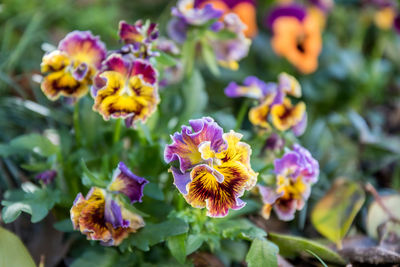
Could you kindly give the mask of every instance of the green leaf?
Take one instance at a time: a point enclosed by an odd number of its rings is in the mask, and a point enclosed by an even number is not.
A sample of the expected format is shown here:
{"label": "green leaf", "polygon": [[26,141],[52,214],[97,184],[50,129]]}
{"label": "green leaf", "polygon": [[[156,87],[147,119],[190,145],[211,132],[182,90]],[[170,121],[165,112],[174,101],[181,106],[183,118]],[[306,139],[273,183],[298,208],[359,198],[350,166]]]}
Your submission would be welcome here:
{"label": "green leaf", "polygon": [[280,255],[287,257],[295,257],[301,255],[307,257],[311,255],[303,252],[308,250],[319,256],[319,257],[325,261],[338,264],[345,264],[345,261],[341,257],[341,256],[329,248],[317,242],[309,240],[299,237],[295,236],[285,235],[274,233],[269,232],[268,239],[274,243],[279,247]]}
{"label": "green leaf", "polygon": [[29,151],[45,157],[48,157],[55,154],[59,151],[59,148],[50,141],[50,140],[43,136],[38,134],[30,134],[26,135],[23,135],[16,138],[11,141],[9,145],[1,145],[0,150],[0,155],[6,157],[15,154],[19,154],[24,151]]}
{"label": "green leaf", "polygon": [[256,226],[252,223],[246,219],[235,219],[237,220],[222,221],[216,224],[216,228],[220,229],[222,237],[227,238],[238,238],[248,240],[252,240],[256,238],[263,238],[268,234],[264,230]]}
{"label": "green leaf", "polygon": [[[381,207],[375,200],[368,208],[367,221],[367,231],[369,236],[378,239],[378,227],[389,220],[389,216]],[[400,218],[400,194],[392,194],[394,195],[382,196],[381,195],[381,199],[383,203],[392,213],[392,214],[398,218]],[[400,234],[400,224],[397,228]]]}
{"label": "green leaf", "polygon": [[160,55],[157,57],[155,57],[157,63],[165,66],[166,67],[171,67],[176,65],[177,64],[177,60],[171,56],[161,51],[158,51]]}
{"label": "green leaf", "polygon": [[220,75],[220,71],[218,65],[215,55],[215,54],[212,48],[209,44],[207,39],[203,39],[201,47],[202,47],[202,52],[203,58],[207,66],[210,71],[214,76],[218,76]]}
{"label": "green leaf", "polygon": [[73,226],[71,220],[72,219],[64,219],[66,220],[62,220],[55,223],[53,225],[55,229],[61,232],[72,232],[74,231]]}
{"label": "green leaf", "polygon": [[107,182],[96,177],[88,168],[86,164],[82,158],[81,160],[81,165],[83,173],[82,179],[82,183],[86,186],[89,187],[94,186],[103,187],[103,188],[107,187]]}
{"label": "green leaf", "polygon": [[279,251],[278,247],[274,244],[265,239],[256,238],[252,243],[250,248],[246,257],[246,261],[249,267],[274,267],[278,265],[277,255]]}
{"label": "green leaf", "polygon": [[45,157],[48,157],[57,153],[58,151],[58,147],[51,142],[50,140],[43,136],[38,134],[30,134],[28,135],[24,135],[16,138],[11,141],[10,145],[15,148],[31,150],[33,152]]}
{"label": "green leaf", "polygon": [[176,258],[178,262],[182,264],[185,262],[186,256],[186,239],[187,235],[185,232],[184,234],[173,236],[167,238],[167,245],[172,255]]}
{"label": "green leaf", "polygon": [[[125,246],[130,245],[134,246],[144,251],[148,251],[150,246],[151,246],[164,241],[169,237],[179,235],[188,232],[188,224],[184,221],[180,219],[174,218],[158,224],[148,224],[142,229],[137,233],[130,236],[126,242]],[[121,248],[124,248],[123,243]]]}
{"label": "green leaf", "polygon": [[323,236],[336,243],[338,247],[341,247],[341,241],[344,237],[349,229],[356,215],[363,205],[365,198],[365,193],[362,187],[357,183],[343,179],[339,179],[334,182],[331,188],[323,198],[317,203],[312,212],[311,219],[314,226]]}
{"label": "green leaf", "polygon": [[115,249],[111,248],[99,248],[97,249],[91,249],[84,251],[82,255],[74,261],[72,262],[71,267],[85,267],[89,266],[104,267],[111,267],[115,266],[115,263],[120,255],[118,253]]}
{"label": "green leaf", "polygon": [[[34,223],[41,221],[48,213],[51,208],[59,201],[60,197],[59,191],[55,191],[48,188],[39,188],[34,185],[30,183],[26,183],[22,185],[25,186],[25,193],[21,195],[21,190],[13,191],[8,191],[5,195],[5,199],[1,203],[4,207],[2,210],[2,217],[4,222],[8,223],[12,222],[17,219],[19,215],[23,212],[27,213],[31,215],[31,222]],[[12,196],[16,195],[17,197]]]}
{"label": "green leaf", "polygon": [[9,231],[1,227],[0,228],[0,266],[15,267],[23,266],[24,267],[34,267],[36,266],[30,254],[24,245],[21,241],[16,235]]}
{"label": "green leaf", "polygon": [[189,255],[198,250],[202,245],[206,239],[202,234],[195,234],[193,235],[189,235],[187,240],[186,255]]}
{"label": "green leaf", "polygon": [[208,96],[205,90],[205,84],[203,78],[201,74],[198,70],[194,70],[192,75],[187,79],[183,85],[183,93],[185,106],[184,110],[184,114],[181,119],[186,120],[203,111],[207,104],[208,100]]}
{"label": "green leaf", "polygon": [[145,195],[152,198],[157,200],[164,201],[164,195],[163,191],[159,188],[158,184],[154,183],[148,183],[144,188],[144,195]]}

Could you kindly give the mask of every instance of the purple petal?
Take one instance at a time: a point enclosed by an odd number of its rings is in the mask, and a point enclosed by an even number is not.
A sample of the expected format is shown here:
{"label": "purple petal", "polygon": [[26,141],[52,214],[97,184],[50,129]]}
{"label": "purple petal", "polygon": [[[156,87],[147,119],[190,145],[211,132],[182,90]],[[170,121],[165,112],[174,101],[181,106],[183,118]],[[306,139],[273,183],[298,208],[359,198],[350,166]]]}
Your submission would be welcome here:
{"label": "purple petal", "polygon": [[133,174],[123,162],[120,162],[117,169],[114,172],[112,181],[108,187],[110,191],[115,191],[120,192],[124,194],[129,197],[131,203],[138,202],[142,202],[143,190],[144,186],[149,182],[146,179]]}
{"label": "purple petal", "polygon": [[278,174],[284,175],[288,172],[290,173],[291,177],[297,177],[300,158],[299,154],[293,151],[289,152],[288,152],[280,159],[275,159],[274,164],[274,168],[275,172],[278,176]]}
{"label": "purple petal", "polygon": [[173,40],[178,43],[182,43],[186,40],[187,36],[188,26],[186,22],[182,19],[177,18],[173,18],[168,22],[167,27],[167,32],[169,37]]}
{"label": "purple petal", "polygon": [[300,136],[305,132],[307,125],[307,113],[305,112],[302,118],[299,123],[298,123],[292,127],[293,132],[295,135],[296,136]]}
{"label": "purple petal", "polygon": [[156,83],[157,79],[157,72],[152,65],[148,62],[143,60],[137,59],[133,64],[132,70],[131,72],[131,76],[139,75],[146,82],[153,85]]}
{"label": "purple petal", "polygon": [[393,26],[398,34],[400,34],[400,14],[398,14],[395,18],[393,24]]}
{"label": "purple petal", "polygon": [[113,228],[122,227],[129,227],[129,221],[125,220],[123,220],[121,211],[121,207],[117,204],[117,202],[112,199],[107,198],[105,202],[105,208],[104,215],[105,221],[111,223],[113,227]]}
{"label": "purple petal", "polygon": [[269,14],[265,22],[267,26],[272,30],[274,22],[277,18],[285,16],[294,17],[301,21],[306,17],[306,11],[304,7],[300,5],[296,4],[289,4],[291,5],[286,5],[278,6],[272,9]]}
{"label": "purple petal", "polygon": [[170,169],[173,175],[174,179],[174,184],[183,195],[187,195],[187,192],[186,185],[191,181],[190,172],[182,173],[179,169],[172,167]]}
{"label": "purple petal", "polygon": [[87,74],[89,69],[87,64],[85,63],[81,63],[77,68],[73,70],[72,74],[75,80],[81,81],[85,78]]}
{"label": "purple petal", "polygon": [[293,199],[288,199],[290,200],[281,200],[274,205],[273,208],[276,214],[280,220],[285,221],[289,221],[294,219],[294,217],[297,207],[297,201]]}
{"label": "purple petal", "polygon": [[306,179],[307,182],[314,183],[317,181],[319,174],[319,165],[318,161],[314,159],[309,151],[301,146],[297,144],[293,145],[293,151],[297,152],[300,157],[299,161],[300,167],[301,165],[300,172],[300,173],[304,179]]}
{"label": "purple petal", "polygon": [[40,173],[36,175],[36,179],[40,180],[45,184],[47,185],[51,183],[55,179],[57,175],[57,171],[53,170],[47,170],[45,171]]}
{"label": "purple petal", "polygon": [[279,194],[273,189],[272,188],[260,185],[258,185],[259,191],[261,195],[263,203],[265,204],[269,204],[271,205],[275,203],[277,199],[278,199],[283,195],[283,191]]}
{"label": "purple petal", "polygon": [[90,31],[73,31],[66,36],[63,40],[61,40],[58,46],[58,49],[65,52],[69,55],[74,59],[79,60],[82,58],[82,62],[95,66],[96,68],[100,68],[101,62],[105,59],[107,51],[105,45],[98,36],[93,36]]}
{"label": "purple petal", "polygon": [[[256,5],[255,0],[221,0],[221,2],[225,3],[228,7],[232,9],[233,8],[237,5],[241,3],[249,3],[253,5]],[[210,1],[211,0],[195,0],[195,7],[199,7],[204,3],[206,3]]]}

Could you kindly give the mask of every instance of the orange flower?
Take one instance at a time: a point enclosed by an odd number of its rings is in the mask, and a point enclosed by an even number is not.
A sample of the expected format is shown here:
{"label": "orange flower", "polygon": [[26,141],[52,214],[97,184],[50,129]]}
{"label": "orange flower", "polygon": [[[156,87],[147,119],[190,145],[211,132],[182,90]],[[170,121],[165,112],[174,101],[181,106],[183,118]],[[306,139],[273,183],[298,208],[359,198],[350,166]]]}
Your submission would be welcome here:
{"label": "orange flower", "polygon": [[202,7],[208,4],[212,5],[214,9],[220,10],[224,12],[224,14],[233,13],[237,14],[240,19],[247,27],[244,31],[245,36],[249,38],[255,37],[258,31],[257,27],[256,18],[256,12],[255,5],[254,1],[244,0],[208,0],[202,1],[200,0],[195,3]]}
{"label": "orange flower", "polygon": [[321,30],[322,28],[320,15],[315,12],[309,12],[302,20],[295,16],[285,15],[277,17],[272,23],[273,35],[271,42],[272,47],[276,54],[284,57],[303,73],[308,74],[314,72],[318,66],[318,57],[321,51],[322,45]]}

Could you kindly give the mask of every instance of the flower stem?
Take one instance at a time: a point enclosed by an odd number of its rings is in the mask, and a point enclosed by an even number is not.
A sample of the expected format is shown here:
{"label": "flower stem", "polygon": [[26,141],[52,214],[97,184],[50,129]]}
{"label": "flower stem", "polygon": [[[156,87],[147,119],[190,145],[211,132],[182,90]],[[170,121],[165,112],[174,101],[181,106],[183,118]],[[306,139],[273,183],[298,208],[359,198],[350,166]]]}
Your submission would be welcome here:
{"label": "flower stem", "polygon": [[80,102],[78,101],[79,102],[75,103],[73,115],[73,122],[75,134],[77,146],[81,146],[81,132],[79,120],[79,106]]}
{"label": "flower stem", "polygon": [[[113,147],[119,142],[121,133],[121,121],[122,121],[119,117],[115,123],[114,127],[113,138],[113,144],[112,142]],[[119,155],[115,154],[112,157],[112,161],[111,161],[113,166],[117,164],[118,162],[118,156]]]}
{"label": "flower stem", "polygon": [[247,110],[249,106],[249,101],[247,100],[245,100],[242,104],[237,117],[237,120],[235,128],[236,131],[240,129],[243,122],[245,116],[247,112]]}
{"label": "flower stem", "polygon": [[121,132],[121,120],[119,117],[116,122],[115,122],[113,138],[113,144],[115,144],[119,141]]}

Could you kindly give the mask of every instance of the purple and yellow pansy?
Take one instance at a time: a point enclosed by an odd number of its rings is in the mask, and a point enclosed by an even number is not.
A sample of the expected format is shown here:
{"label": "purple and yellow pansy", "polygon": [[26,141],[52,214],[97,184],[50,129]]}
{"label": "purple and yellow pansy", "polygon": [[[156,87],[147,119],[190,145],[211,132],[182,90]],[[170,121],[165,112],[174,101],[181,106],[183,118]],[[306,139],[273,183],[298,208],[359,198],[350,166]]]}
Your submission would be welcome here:
{"label": "purple and yellow pansy", "polygon": [[222,21],[221,29],[228,31],[234,34],[235,38],[224,40],[218,39],[210,41],[214,50],[215,56],[220,66],[233,70],[237,70],[239,66],[238,62],[242,59],[247,56],[251,44],[251,40],[244,35],[244,31],[246,27],[237,15],[233,13],[230,13],[225,15]]}
{"label": "purple and yellow pansy", "polygon": [[120,21],[118,34],[121,40],[124,44],[120,52],[123,53],[131,53],[137,58],[147,59],[152,56],[156,56],[158,54],[152,50],[153,42],[157,40],[159,33],[156,23],[148,22],[144,24],[142,20],[138,20],[133,24],[129,24],[124,21]]}
{"label": "purple and yellow pansy", "polygon": [[261,213],[264,218],[268,219],[273,208],[279,219],[286,221],[292,220],[296,211],[302,209],[310,194],[312,185],[318,180],[319,170],[319,164],[311,155],[309,151],[299,145],[295,144],[292,150],[284,154],[283,158],[274,160],[274,166],[276,177],[276,185],[273,187],[269,187],[258,185],[259,191],[261,195],[264,205]]}
{"label": "purple and yellow pansy", "polygon": [[307,123],[307,119],[306,108],[304,102],[298,102],[297,104],[293,105],[289,96],[297,98],[301,97],[301,87],[298,81],[292,76],[286,73],[281,73],[278,77],[278,83],[266,83],[253,76],[247,77],[244,81],[243,85],[239,85],[232,81],[225,89],[225,94],[229,97],[233,98],[240,97],[248,97],[257,100],[259,104],[255,107],[252,107],[249,112],[249,119],[252,124],[267,130],[271,129],[270,121],[277,130],[281,131],[285,131],[290,129],[298,136],[304,133]]}
{"label": "purple and yellow pansy", "polygon": [[250,164],[251,149],[249,145],[241,141],[242,135],[233,131],[227,133],[223,133],[223,129],[210,117],[203,117],[205,118],[189,121],[190,126],[182,126],[182,132],[176,132],[172,137],[173,143],[165,147],[164,158],[167,163],[178,162],[178,167],[171,166],[170,170],[174,177],[174,184],[191,206],[197,208],[207,208],[207,215],[211,217],[225,217],[228,213],[229,209],[241,209],[246,204],[240,198],[243,194],[245,190],[249,190],[253,188],[256,182],[258,174],[253,171]]}
{"label": "purple and yellow pansy", "polygon": [[158,87],[157,80],[158,76],[157,72],[149,62],[141,59],[136,59],[131,54],[124,55],[113,53],[103,63],[101,71],[96,75],[92,89],[92,95],[95,100],[93,109],[101,114],[106,121],[112,118],[121,118],[125,119],[127,127],[131,127],[138,120],[145,122],[150,115],[155,111],[159,102]]}
{"label": "purple and yellow pansy", "polygon": [[139,215],[131,212],[119,198],[119,193],[127,195],[132,203],[138,201],[140,202],[143,195],[143,186],[149,182],[145,179],[137,176],[128,169],[125,164],[121,162],[114,174],[112,181],[106,190],[98,187],[92,187],[86,197],[79,193],[76,198],[70,211],[71,220],[75,229],[86,235],[88,240],[99,240],[103,245],[114,246],[118,245],[131,233],[133,233],[145,225],[143,218]]}
{"label": "purple and yellow pansy", "polygon": [[206,25],[212,30],[216,30],[220,28],[220,22],[215,21],[222,17],[223,12],[219,10],[213,8],[211,4],[206,5],[201,7],[195,5],[195,0],[179,0],[176,6],[171,9],[171,13],[173,17],[169,22],[167,26],[167,31],[170,38],[179,43],[183,43],[186,39],[189,27],[200,27]]}
{"label": "purple and yellow pansy", "polygon": [[59,44],[57,49],[44,55],[41,65],[41,72],[45,75],[41,84],[41,88],[45,95],[51,100],[55,100],[61,96],[77,99],[82,97],[87,93],[92,82],[92,77],[101,66],[101,62],[106,58],[106,50],[105,46],[98,37],[93,36],[90,31],[73,31],[66,36]]}

